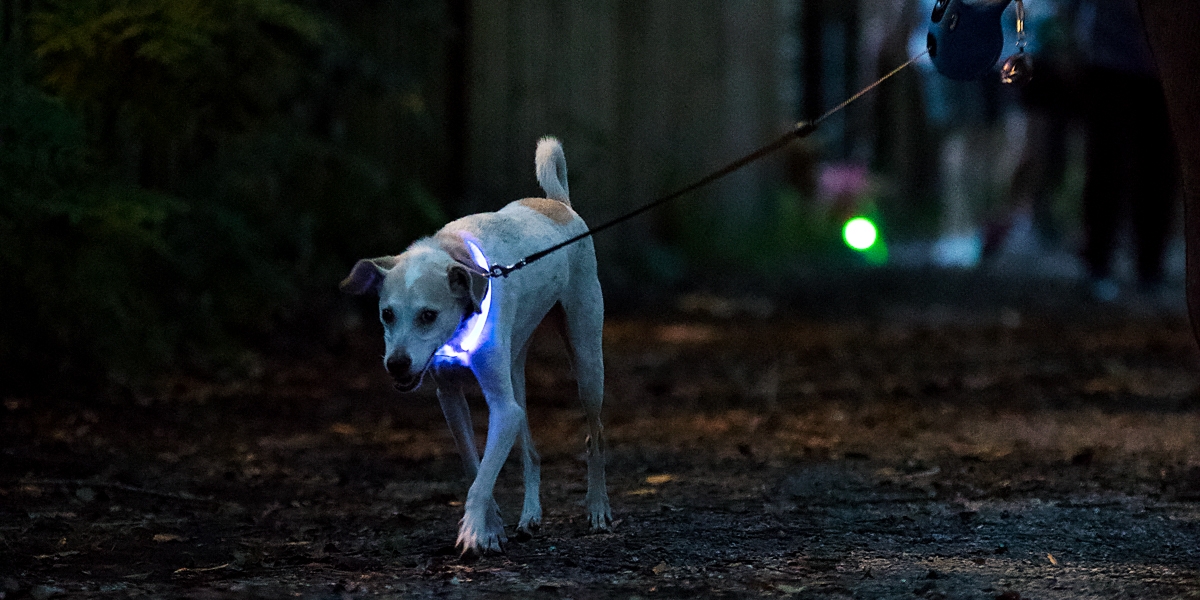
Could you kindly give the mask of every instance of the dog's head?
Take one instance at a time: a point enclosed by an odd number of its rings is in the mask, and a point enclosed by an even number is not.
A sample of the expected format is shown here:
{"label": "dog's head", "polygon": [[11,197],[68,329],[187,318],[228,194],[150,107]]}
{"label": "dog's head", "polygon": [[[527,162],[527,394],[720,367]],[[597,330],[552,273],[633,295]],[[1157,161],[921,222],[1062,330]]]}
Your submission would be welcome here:
{"label": "dog's head", "polygon": [[480,304],[488,284],[486,276],[471,267],[471,263],[458,260],[459,255],[467,252],[457,248],[454,240],[420,240],[400,255],[360,260],[340,285],[342,291],[357,295],[378,294],[380,319],[384,329],[385,347],[384,364],[399,391],[412,391],[418,387],[436,352],[453,337],[465,318],[480,311]]}

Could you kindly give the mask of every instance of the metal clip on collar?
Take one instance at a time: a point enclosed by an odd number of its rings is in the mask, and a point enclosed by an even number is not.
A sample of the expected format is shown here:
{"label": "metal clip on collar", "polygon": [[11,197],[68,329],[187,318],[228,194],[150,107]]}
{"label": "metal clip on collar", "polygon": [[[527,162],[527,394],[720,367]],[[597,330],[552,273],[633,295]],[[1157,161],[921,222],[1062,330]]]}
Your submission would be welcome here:
{"label": "metal clip on collar", "polygon": [[516,263],[508,266],[504,266],[499,264],[493,264],[490,268],[487,274],[487,277],[492,278],[500,278],[507,277],[511,272],[523,267],[528,263],[524,258]]}

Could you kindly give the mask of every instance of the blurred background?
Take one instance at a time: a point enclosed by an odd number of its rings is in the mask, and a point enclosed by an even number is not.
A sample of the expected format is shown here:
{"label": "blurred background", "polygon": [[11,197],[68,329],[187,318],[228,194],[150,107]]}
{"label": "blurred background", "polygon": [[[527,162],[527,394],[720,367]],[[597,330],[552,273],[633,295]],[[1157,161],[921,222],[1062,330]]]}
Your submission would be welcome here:
{"label": "blurred background", "polygon": [[[253,377],[263,369],[261,355],[345,350],[348,338],[374,327],[374,301],[340,298],[335,286],[358,258],[395,253],[452,218],[541,194],[532,171],[537,138],[556,134],[566,147],[574,206],[593,226],[692,181],[835,105],[923,49],[931,0],[845,1],[607,0],[0,0],[0,387],[20,393],[56,388],[138,389],[168,372],[223,378]],[[1080,289],[1083,300],[1115,301],[1078,258],[1085,231],[1081,221],[1086,148],[1079,81],[1088,61],[1088,2],[1038,0],[1027,7],[1036,83],[1017,91],[992,78],[956,83],[938,76],[925,58],[824,123],[816,134],[706,189],[602,235],[596,241],[608,305],[613,313],[682,310],[768,314],[784,306],[803,313],[915,285],[934,297],[979,272],[1037,289]],[[1111,280],[1161,309],[1182,311],[1182,241],[1170,224],[1160,279],[1136,288],[1129,232],[1120,231]],[[843,226],[854,217],[865,217],[876,233],[873,243],[844,238]],[[1005,16],[1006,55],[1014,50],[1012,7]]]}

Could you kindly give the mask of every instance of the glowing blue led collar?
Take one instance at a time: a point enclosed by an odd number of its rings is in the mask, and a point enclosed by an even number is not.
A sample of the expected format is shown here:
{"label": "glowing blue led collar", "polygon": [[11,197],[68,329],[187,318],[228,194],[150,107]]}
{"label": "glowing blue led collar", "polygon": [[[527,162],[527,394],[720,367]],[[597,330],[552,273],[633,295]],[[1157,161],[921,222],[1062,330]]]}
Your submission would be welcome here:
{"label": "glowing blue led collar", "polygon": [[[484,328],[489,317],[492,298],[492,285],[489,277],[486,291],[480,304],[480,311],[471,315],[460,327],[454,336],[436,352],[435,356],[455,361],[464,366],[469,365],[471,356],[480,345]],[[470,240],[464,240],[475,264],[486,272],[489,268],[489,261],[477,244]]]}

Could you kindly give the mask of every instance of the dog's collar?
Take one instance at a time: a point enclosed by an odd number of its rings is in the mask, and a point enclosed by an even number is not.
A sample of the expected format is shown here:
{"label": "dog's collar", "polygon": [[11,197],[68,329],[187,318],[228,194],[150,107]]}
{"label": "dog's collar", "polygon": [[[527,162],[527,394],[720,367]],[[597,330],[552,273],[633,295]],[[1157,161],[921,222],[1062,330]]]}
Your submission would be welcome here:
{"label": "dog's collar", "polygon": [[[435,353],[436,357],[453,361],[465,366],[469,365],[471,357],[482,341],[483,331],[489,317],[492,299],[492,286],[489,278],[478,313],[472,313],[465,318],[452,338]],[[471,240],[464,240],[473,261],[479,268],[486,272],[490,264],[486,256],[476,243]]]}

